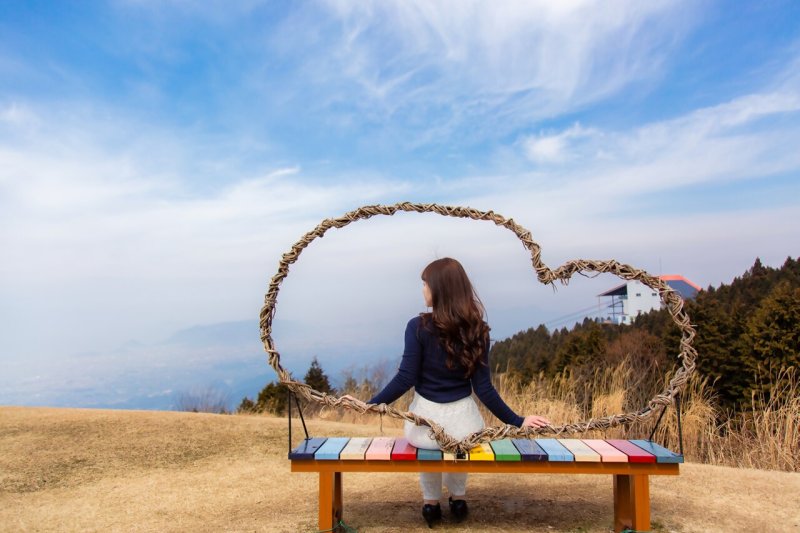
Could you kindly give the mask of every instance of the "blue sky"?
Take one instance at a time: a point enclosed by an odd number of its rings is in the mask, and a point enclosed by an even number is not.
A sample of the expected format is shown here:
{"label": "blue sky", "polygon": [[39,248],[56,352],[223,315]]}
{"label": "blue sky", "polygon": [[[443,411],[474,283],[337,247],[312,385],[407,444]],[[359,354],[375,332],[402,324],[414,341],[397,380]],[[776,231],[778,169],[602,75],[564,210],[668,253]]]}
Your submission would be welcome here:
{"label": "blue sky", "polygon": [[[412,200],[494,209],[529,228],[551,267],[571,258],[615,258],[655,273],[681,273],[703,286],[727,282],[750,266],[757,255],[775,267],[797,253],[800,234],[800,7],[796,2],[535,2],[250,2],[3,2],[0,16],[0,404],[132,405],[149,396],[165,402],[183,389],[213,385],[241,391],[245,380],[272,376],[259,349],[257,330],[247,337],[281,253],[322,218],[336,216],[361,205]],[[281,289],[275,336],[288,367],[302,374],[312,354],[331,369],[397,356],[405,319],[420,311],[419,271],[431,259],[452,254],[466,265],[485,301],[496,338],[597,303],[595,295],[616,283],[616,279],[578,280],[555,293],[535,283],[523,248],[497,228],[427,216],[399,215],[352,226],[311,245]]]}

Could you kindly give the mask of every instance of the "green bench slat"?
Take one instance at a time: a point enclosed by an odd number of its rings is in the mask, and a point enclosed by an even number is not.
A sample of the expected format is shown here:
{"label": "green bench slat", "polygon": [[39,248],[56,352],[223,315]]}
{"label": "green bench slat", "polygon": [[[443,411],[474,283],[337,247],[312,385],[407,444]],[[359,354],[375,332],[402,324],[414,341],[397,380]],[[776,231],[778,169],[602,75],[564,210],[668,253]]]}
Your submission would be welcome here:
{"label": "green bench slat", "polygon": [[510,439],[502,439],[502,440],[490,442],[491,446],[494,451],[496,461],[521,461],[521,455]]}

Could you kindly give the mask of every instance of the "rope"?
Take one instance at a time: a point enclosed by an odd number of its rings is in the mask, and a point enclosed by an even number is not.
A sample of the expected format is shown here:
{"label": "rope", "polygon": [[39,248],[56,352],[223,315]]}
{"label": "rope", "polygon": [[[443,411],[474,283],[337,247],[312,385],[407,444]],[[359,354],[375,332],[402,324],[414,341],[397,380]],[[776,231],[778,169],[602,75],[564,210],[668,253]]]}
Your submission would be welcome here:
{"label": "rope", "polygon": [[[696,333],[683,309],[683,299],[662,280],[634,267],[612,260],[595,260],[579,259],[568,261],[553,271],[541,261],[541,246],[532,240],[531,232],[515,222],[491,211],[480,211],[472,208],[403,202],[398,204],[364,206],[333,219],[326,219],[304,235],[280,259],[277,272],[270,281],[260,315],[261,340],[268,355],[268,362],[275,370],[281,382],[308,401],[313,401],[329,407],[345,407],[363,414],[369,412],[393,417],[431,428],[430,433],[444,451],[454,453],[467,451],[481,443],[507,438],[533,438],[539,435],[559,435],[606,429],[644,421],[660,408],[670,404],[683,387],[694,370],[697,353],[692,343]],[[523,428],[507,425],[485,428],[466,437],[460,441],[447,434],[439,424],[413,413],[400,411],[386,404],[367,404],[361,401],[341,398],[317,391],[304,383],[295,381],[280,363],[280,355],[271,336],[279,287],[288,274],[290,265],[294,264],[307,246],[333,228],[340,229],[354,222],[380,215],[391,216],[398,212],[433,213],[444,216],[491,222],[514,233],[530,253],[532,267],[541,283],[551,286],[556,280],[566,286],[573,275],[611,273],[622,279],[639,281],[658,292],[673,321],[681,331],[679,358],[682,364],[665,388],[638,411],[601,417],[575,423],[539,428]]]}

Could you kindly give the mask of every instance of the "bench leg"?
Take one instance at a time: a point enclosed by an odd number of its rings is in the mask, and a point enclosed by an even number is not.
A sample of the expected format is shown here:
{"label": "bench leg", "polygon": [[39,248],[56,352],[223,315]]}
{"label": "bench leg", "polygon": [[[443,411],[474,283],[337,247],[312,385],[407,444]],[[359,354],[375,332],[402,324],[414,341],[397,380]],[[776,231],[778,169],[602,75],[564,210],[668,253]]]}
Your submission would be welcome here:
{"label": "bench leg", "polygon": [[318,526],[320,531],[330,531],[342,518],[342,472],[320,472],[319,483],[319,505]]}
{"label": "bench leg", "polygon": [[650,531],[649,475],[614,475],[614,530],[618,532],[628,528],[638,531]]}

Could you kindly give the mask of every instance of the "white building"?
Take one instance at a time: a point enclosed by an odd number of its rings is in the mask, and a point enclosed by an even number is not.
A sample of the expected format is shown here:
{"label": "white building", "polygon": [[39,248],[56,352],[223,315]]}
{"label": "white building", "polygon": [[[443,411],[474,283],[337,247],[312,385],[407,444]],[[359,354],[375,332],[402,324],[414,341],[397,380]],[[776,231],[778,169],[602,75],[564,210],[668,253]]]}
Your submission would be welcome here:
{"label": "white building", "polygon": [[[661,307],[661,301],[657,291],[638,281],[629,281],[597,296],[602,297],[611,297],[609,308],[612,322],[622,324],[631,324],[638,315],[657,309]],[[701,288],[681,275],[665,275],[659,277],[685,299],[693,299]]]}

